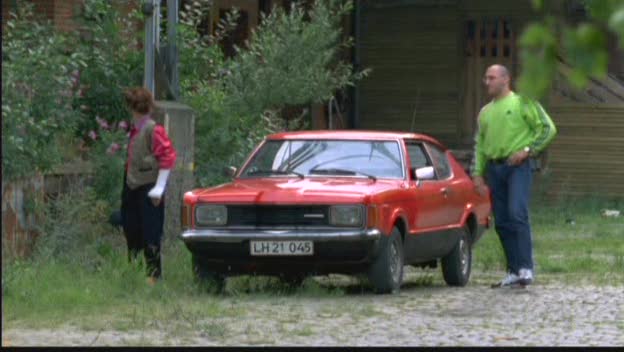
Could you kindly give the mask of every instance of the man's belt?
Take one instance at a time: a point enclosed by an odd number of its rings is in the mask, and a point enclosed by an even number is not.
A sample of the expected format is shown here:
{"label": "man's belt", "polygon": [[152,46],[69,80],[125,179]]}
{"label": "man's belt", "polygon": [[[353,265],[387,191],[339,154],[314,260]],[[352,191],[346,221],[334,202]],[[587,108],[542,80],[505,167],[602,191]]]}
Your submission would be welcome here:
{"label": "man's belt", "polygon": [[488,161],[495,164],[503,164],[507,163],[508,158],[499,158],[497,159],[489,159]]}

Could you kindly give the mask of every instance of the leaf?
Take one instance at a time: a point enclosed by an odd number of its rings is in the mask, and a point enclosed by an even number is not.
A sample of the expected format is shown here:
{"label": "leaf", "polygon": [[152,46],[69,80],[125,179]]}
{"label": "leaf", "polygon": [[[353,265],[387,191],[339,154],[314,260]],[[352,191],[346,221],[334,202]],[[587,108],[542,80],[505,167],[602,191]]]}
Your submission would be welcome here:
{"label": "leaf", "polygon": [[576,68],[572,70],[572,72],[566,77],[569,81],[575,88],[580,89],[585,87],[589,81],[587,74],[583,71],[577,68]]}
{"label": "leaf", "polygon": [[608,21],[609,18],[615,9],[616,4],[621,4],[620,0],[585,0],[585,4],[587,7],[591,16],[594,18],[604,22]]}
{"label": "leaf", "polygon": [[609,28],[619,36],[620,42],[619,42],[622,49],[624,49],[624,4],[618,10],[614,12],[609,20],[608,24]]}
{"label": "leaf", "polygon": [[584,82],[587,83],[586,79],[581,78],[582,75],[589,76],[603,77],[607,74],[608,54],[606,46],[606,38],[603,32],[599,31],[595,26],[588,24],[582,24],[574,30],[566,29],[564,33],[564,40],[563,42],[566,53],[571,65],[579,71],[573,78],[575,85],[580,85]]}

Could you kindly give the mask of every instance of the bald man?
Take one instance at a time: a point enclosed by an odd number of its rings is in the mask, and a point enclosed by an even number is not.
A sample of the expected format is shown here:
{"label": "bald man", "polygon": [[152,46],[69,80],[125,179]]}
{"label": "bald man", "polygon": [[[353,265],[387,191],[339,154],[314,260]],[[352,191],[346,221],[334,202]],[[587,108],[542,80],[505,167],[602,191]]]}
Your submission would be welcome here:
{"label": "bald man", "polygon": [[476,191],[483,195],[487,193],[486,181],[490,190],[496,229],[506,257],[508,273],[503,279],[491,287],[500,287],[531,284],[534,279],[533,249],[528,207],[534,160],[532,158],[544,150],[556,135],[556,128],[551,119],[539,103],[519,96],[510,89],[510,74],[506,67],[499,65],[493,65],[487,69],[484,80],[488,93],[492,100],[481,109],[478,118],[478,128],[475,139],[475,150],[472,168],[472,174]]}

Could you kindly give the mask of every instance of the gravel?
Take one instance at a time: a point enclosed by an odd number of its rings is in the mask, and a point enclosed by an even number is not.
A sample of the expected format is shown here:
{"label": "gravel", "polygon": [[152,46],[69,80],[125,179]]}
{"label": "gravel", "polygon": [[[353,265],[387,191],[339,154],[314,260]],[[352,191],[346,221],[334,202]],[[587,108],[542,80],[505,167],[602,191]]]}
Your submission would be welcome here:
{"label": "gravel", "polygon": [[241,298],[223,297],[222,305],[234,305],[243,314],[200,321],[183,329],[159,329],[136,331],[87,331],[71,326],[64,326],[53,329],[31,329],[3,327],[2,346],[87,346],[196,345],[291,346],[560,346],[624,346],[624,286],[598,286],[587,284],[537,283],[526,289],[490,289],[486,283],[474,283],[462,288],[447,287],[436,282],[424,285],[407,283],[397,295],[376,295],[369,292],[317,297],[283,296],[273,298],[246,296]]}

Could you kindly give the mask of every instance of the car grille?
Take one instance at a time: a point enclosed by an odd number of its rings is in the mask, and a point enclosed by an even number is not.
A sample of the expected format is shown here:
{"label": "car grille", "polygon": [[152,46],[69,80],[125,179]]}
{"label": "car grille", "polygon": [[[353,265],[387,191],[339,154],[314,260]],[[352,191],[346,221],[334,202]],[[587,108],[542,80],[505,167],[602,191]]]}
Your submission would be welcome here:
{"label": "car grille", "polygon": [[228,226],[325,226],[329,225],[329,206],[239,206],[228,206]]}

